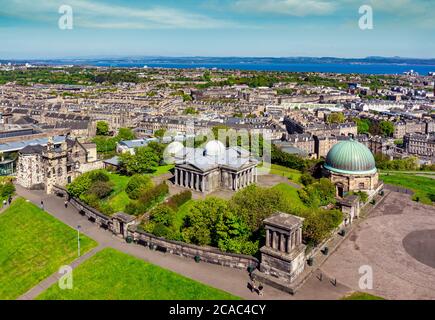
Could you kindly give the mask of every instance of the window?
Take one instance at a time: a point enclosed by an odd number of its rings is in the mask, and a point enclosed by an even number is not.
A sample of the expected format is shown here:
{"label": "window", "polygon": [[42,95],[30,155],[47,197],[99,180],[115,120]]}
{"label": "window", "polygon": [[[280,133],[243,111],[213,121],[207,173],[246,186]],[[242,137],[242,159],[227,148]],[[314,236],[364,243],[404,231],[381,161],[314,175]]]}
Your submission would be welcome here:
{"label": "window", "polygon": [[365,184],[363,183],[359,183],[359,189],[365,189]]}

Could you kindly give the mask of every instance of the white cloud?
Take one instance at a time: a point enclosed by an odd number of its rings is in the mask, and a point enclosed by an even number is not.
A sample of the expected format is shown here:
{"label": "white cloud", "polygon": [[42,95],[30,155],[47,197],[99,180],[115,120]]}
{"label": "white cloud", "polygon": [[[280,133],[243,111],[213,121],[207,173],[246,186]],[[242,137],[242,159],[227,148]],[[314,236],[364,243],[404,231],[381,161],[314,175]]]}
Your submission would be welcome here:
{"label": "white cloud", "polygon": [[330,1],[324,0],[238,0],[233,4],[235,9],[251,12],[259,12],[269,14],[274,14],[296,16],[323,15],[327,15],[333,13],[336,9],[336,4]]}
{"label": "white cloud", "polygon": [[177,9],[162,7],[153,7],[146,9],[123,6],[110,5],[95,1],[73,0],[66,1],[62,0],[7,0],[9,1],[0,7],[0,13],[25,19],[43,21],[48,21],[54,17],[57,13],[58,8],[63,4],[67,4],[72,7],[74,14],[75,22],[78,27],[96,28],[131,29],[173,28],[199,29],[233,27],[238,24],[231,22],[218,19]]}

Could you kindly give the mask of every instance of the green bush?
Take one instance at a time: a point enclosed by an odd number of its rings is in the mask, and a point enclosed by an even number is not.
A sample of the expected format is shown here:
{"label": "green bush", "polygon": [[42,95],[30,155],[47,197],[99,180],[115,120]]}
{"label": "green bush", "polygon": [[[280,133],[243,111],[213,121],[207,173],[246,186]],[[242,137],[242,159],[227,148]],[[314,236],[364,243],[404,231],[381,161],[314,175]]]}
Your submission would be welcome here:
{"label": "green bush", "polygon": [[84,174],[84,175],[88,175],[90,179],[94,182],[100,181],[101,182],[107,182],[111,179],[110,178],[107,172],[103,170],[93,170],[95,171],[90,171]]}
{"label": "green bush", "polygon": [[137,174],[131,177],[127,185],[125,190],[130,199],[132,199],[137,200],[142,192],[143,192],[152,188],[153,184],[151,178],[148,176]]}
{"label": "green bush", "polygon": [[164,182],[150,189],[141,192],[137,201],[131,201],[126,207],[126,213],[133,215],[138,215],[146,213],[148,210],[156,204],[162,201],[165,196],[169,193],[169,186]]}
{"label": "green bush", "polygon": [[98,199],[102,199],[110,195],[113,190],[113,185],[114,184],[109,181],[95,181],[91,186],[87,193],[96,195]]}
{"label": "green bush", "polygon": [[164,182],[148,190],[142,191],[139,196],[139,202],[148,208],[152,207],[153,205],[162,200],[162,198],[166,196],[169,192],[169,188],[165,181]]}
{"label": "green bush", "polygon": [[103,170],[95,170],[83,174],[76,178],[72,183],[67,186],[67,190],[71,196],[78,198],[83,194],[89,191],[94,183],[99,182],[108,182],[110,179],[109,175]]}
{"label": "green bush", "polygon": [[308,173],[305,173],[301,175],[300,180],[303,185],[306,186],[313,184],[316,180],[315,179],[312,175]]}
{"label": "green bush", "polygon": [[82,194],[86,193],[90,188],[91,186],[93,181],[91,180],[89,175],[83,174],[75,179],[72,183],[67,186],[67,190],[69,194],[73,197],[78,198],[80,198]]}
{"label": "green bush", "polygon": [[15,186],[10,182],[6,182],[8,183],[0,184],[0,196],[4,198],[14,195],[15,191],[16,191]]}
{"label": "green bush", "polygon": [[171,207],[175,210],[176,210],[185,203],[192,199],[192,192],[188,190],[177,194],[169,198],[167,202],[167,205]]}

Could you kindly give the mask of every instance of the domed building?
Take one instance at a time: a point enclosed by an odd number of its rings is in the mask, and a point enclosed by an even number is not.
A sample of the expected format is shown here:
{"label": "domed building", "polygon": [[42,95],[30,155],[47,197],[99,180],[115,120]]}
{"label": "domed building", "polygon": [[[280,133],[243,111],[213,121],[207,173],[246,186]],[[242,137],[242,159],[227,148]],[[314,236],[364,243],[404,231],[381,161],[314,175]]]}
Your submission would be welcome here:
{"label": "domed building", "polygon": [[328,177],[336,186],[337,196],[341,198],[345,197],[347,193],[352,192],[364,191],[370,196],[377,192],[383,186],[379,181],[379,177],[375,162],[374,156],[368,148],[360,142],[351,139],[339,143],[332,147],[327,155],[325,163],[323,167],[324,172],[324,176]]}
{"label": "domed building", "polygon": [[258,161],[250,155],[250,152],[240,147],[232,147],[226,148],[223,143],[217,140],[211,140],[202,148],[177,147],[170,150],[176,151],[174,157],[175,164],[174,181],[176,185],[206,194],[220,189],[224,189],[236,191],[246,187],[249,185],[257,182],[257,169]]}

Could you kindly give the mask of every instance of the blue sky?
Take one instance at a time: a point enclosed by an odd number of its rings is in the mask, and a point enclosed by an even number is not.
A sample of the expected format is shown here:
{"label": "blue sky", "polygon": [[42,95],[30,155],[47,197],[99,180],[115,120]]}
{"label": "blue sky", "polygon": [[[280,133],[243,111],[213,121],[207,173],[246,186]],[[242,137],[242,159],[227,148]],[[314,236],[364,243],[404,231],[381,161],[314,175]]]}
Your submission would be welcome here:
{"label": "blue sky", "polygon": [[[130,1],[106,0],[0,0],[0,58],[41,58],[138,55],[189,56],[325,56],[347,57],[391,56],[435,58],[435,0],[157,0]],[[374,15],[374,29],[362,31],[358,28],[359,7],[366,4],[372,6]],[[70,5],[73,10],[73,30],[62,30],[58,28],[59,8],[63,4]]]}

